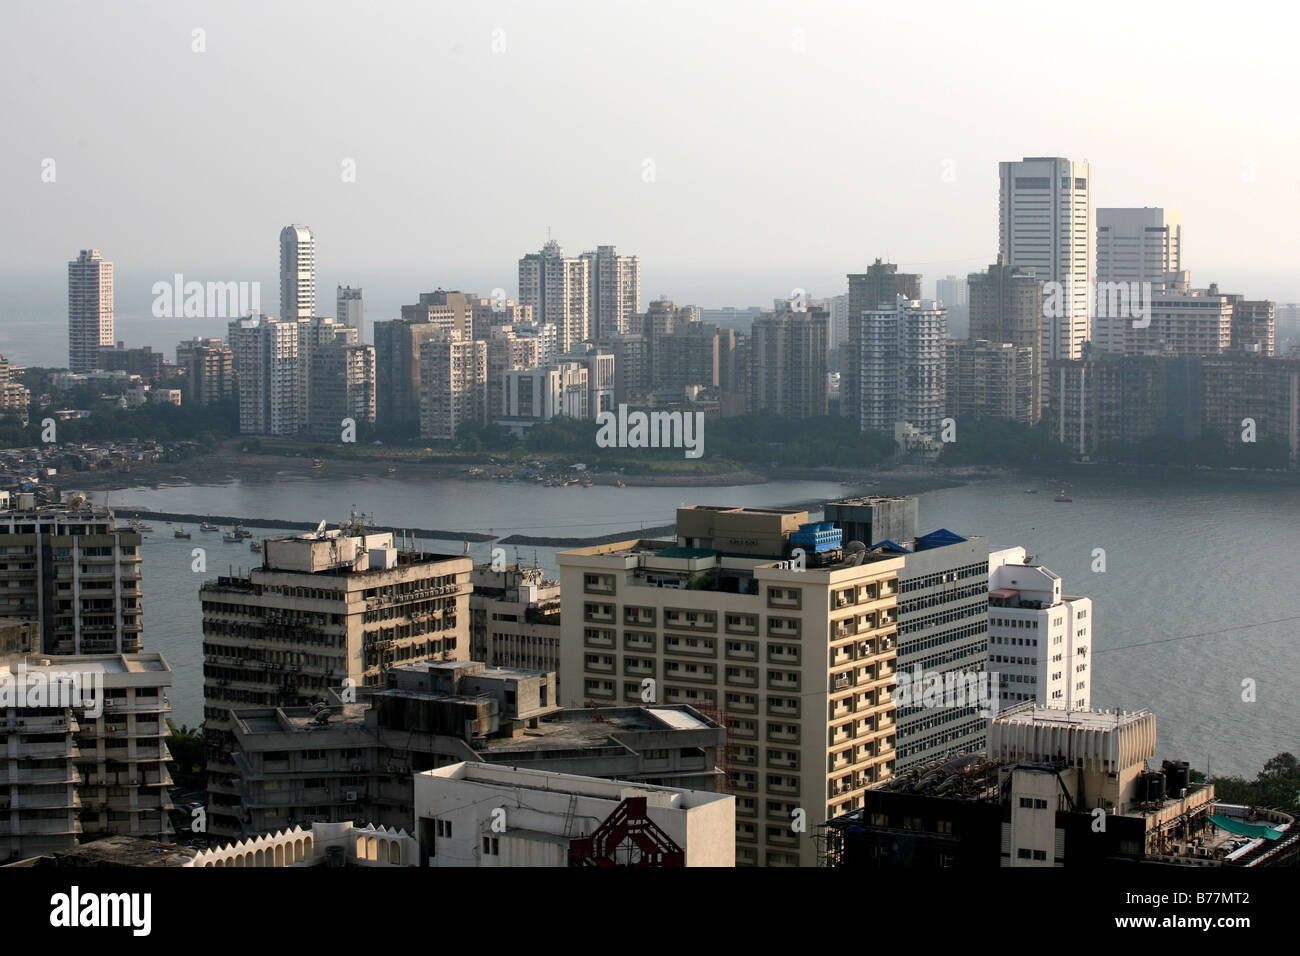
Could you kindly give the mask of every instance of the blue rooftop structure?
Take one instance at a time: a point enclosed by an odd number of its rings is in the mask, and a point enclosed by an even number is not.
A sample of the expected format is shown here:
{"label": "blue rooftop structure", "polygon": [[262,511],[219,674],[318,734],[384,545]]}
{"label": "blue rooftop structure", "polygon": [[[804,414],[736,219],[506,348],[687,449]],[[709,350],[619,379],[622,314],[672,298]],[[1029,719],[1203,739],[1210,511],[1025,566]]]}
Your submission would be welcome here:
{"label": "blue rooftop structure", "polygon": [[815,553],[819,553],[840,549],[842,545],[842,530],[837,528],[830,522],[808,522],[800,525],[799,529],[790,534],[790,542],[792,546],[800,547]]}
{"label": "blue rooftop structure", "polygon": [[967,541],[967,539],[944,528],[942,528],[917,538],[915,550],[918,552],[946,546]]}

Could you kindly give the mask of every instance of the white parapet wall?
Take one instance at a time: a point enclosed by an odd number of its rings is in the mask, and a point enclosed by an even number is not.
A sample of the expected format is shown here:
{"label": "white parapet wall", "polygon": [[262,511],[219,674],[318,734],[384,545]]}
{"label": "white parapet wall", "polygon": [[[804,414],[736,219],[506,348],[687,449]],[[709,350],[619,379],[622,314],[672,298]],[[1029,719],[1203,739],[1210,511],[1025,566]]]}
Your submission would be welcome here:
{"label": "white parapet wall", "polygon": [[372,826],[357,828],[352,822],[334,823],[317,822],[305,831],[300,825],[289,830],[247,839],[222,847],[201,851],[187,866],[199,868],[212,867],[305,867],[323,865],[329,849],[335,847],[343,849],[343,857],[348,865],[371,866],[418,866],[417,841],[404,830]]}

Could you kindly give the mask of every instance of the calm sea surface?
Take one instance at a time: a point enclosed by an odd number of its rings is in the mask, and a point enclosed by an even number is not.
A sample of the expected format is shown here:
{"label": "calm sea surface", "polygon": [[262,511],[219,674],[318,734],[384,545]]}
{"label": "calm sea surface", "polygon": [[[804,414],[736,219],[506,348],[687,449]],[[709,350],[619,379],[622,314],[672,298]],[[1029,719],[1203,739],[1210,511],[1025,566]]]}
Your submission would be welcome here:
{"label": "calm sea surface", "polygon": [[[1158,758],[1186,758],[1197,768],[1254,776],[1267,758],[1282,751],[1300,752],[1300,495],[1294,485],[1208,474],[1170,479],[1100,476],[1071,478],[1072,504],[1053,503],[1054,488],[1029,479],[984,481],[920,494],[920,531],[946,527],[959,533],[987,535],[994,546],[1022,545],[1064,578],[1065,592],[1094,598],[1094,706],[1154,710],[1158,720]],[[423,482],[378,476],[326,481],[271,474],[259,483],[124,489],[111,494],[120,519],[136,508],[337,523],[355,508],[382,525],[577,537],[672,523],[676,506],[687,504],[777,505],[839,497],[848,489],[829,482],[782,482],[726,488],[546,488],[524,483],[450,480]],[[195,725],[202,717],[200,575],[191,572],[191,547],[206,547],[208,578],[258,563],[245,542],[228,544],[193,527],[193,541],[173,539],[172,527],[158,522],[144,549],[144,646],[163,652],[176,673],[172,699],[178,721]],[[518,555],[555,570],[554,549],[528,547]],[[453,541],[422,542],[429,550],[458,554],[464,546]],[[492,543],[471,545],[475,560],[489,560]],[[1091,571],[1098,547],[1105,550],[1105,573]],[[1243,681],[1254,681],[1254,702],[1243,701]]]}

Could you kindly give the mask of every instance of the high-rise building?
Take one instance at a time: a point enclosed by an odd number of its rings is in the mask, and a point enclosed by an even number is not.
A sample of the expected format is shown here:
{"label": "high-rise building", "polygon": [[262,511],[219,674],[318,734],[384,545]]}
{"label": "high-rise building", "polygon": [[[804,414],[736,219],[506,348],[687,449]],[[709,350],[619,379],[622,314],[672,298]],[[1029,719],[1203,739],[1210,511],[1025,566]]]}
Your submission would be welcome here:
{"label": "high-rise building", "polygon": [[1053,308],[1043,310],[1042,360],[1078,358],[1090,336],[1092,211],[1090,196],[1090,164],[1061,158],[1035,157],[1000,163],[999,232],[999,253],[1005,264],[1033,269],[1040,280],[1061,284],[1061,295],[1052,297]]}
{"label": "high-rise building", "polygon": [[421,342],[419,357],[420,436],[427,439],[452,440],[463,425],[484,423],[487,397],[487,342],[468,339],[456,330],[440,332]]}
{"label": "high-rise building", "polygon": [[196,338],[178,343],[176,350],[176,366],[184,371],[184,388],[186,401],[194,404],[209,405],[228,399],[235,394],[234,357],[232,349],[221,338]]}
{"label": "high-rise building", "polygon": [[1060,575],[1032,561],[1023,547],[1013,547],[989,553],[988,606],[988,645],[989,669],[1000,677],[1000,710],[1031,700],[1043,707],[1073,710],[1087,710],[1091,694],[1092,599],[1064,594]]}
{"label": "high-rise building", "polygon": [[240,833],[230,710],[243,707],[306,707],[332,690],[384,686],[390,667],[429,659],[465,661],[468,657],[471,558],[401,550],[391,532],[377,533],[355,518],[338,529],[265,540],[262,564],[243,576],[223,576],[203,584],[200,590],[203,615],[205,743],[207,747],[208,825],[214,836]]}
{"label": "high-rise building", "polygon": [[803,419],[824,416],[828,413],[827,343],[829,316],[825,311],[797,311],[787,308],[782,311],[761,314],[753,323],[750,338],[750,409],[753,414],[769,414],[791,419]]}
{"label": "high-rise building", "polygon": [[[812,865],[816,859],[812,841],[791,824],[796,810],[803,809],[809,833],[828,818],[860,805],[864,790],[892,774],[894,758],[893,684],[900,558],[843,552],[839,531],[808,521],[808,512],[718,507],[678,508],[675,540],[626,540],[561,553],[561,693],[565,703],[608,707],[616,702],[688,704],[729,724],[729,792],[736,794],[736,863],[744,865]],[[795,547],[805,551],[798,565],[790,559]]]}
{"label": "high-rise building", "polygon": [[470,599],[471,625],[471,658],[493,665],[559,673],[560,665],[560,582],[545,576],[542,568],[513,562],[498,569],[489,564],[475,566],[472,577],[473,589]]}
{"label": "high-rise building", "polygon": [[40,650],[48,654],[130,654],[140,651],[142,630],[140,532],[119,526],[111,510],[88,503],[81,494],[72,494],[64,504],[38,506],[31,494],[0,499],[0,569],[7,581],[0,593],[0,617],[38,623],[41,636]]}
{"label": "high-rise building", "polygon": [[607,335],[633,331],[634,318],[640,311],[640,265],[638,256],[619,256],[614,245],[597,246],[596,251],[583,253],[581,258],[587,262],[588,296],[590,315],[588,335],[595,340]]}
{"label": "high-rise building", "polygon": [[1037,393],[1034,387],[1034,348],[1018,347],[1008,342],[991,342],[985,339],[970,340],[948,339],[946,345],[946,414],[957,420],[999,420],[1033,425]]}
{"label": "high-rise building", "polygon": [[433,292],[420,294],[417,304],[401,306],[401,319],[417,324],[431,324],[441,331],[455,331],[468,340],[473,334],[475,309],[481,307],[482,300],[476,294],[438,289]]}
{"label": "high-rise building", "polygon": [[373,322],[376,357],[376,420],[385,425],[418,422],[420,403],[420,374],[419,359],[421,344],[452,325],[398,318],[397,320]]}
{"label": "high-rise building", "polygon": [[98,367],[101,347],[112,347],[115,341],[113,263],[103,259],[98,249],[80,250],[78,258],[68,263],[69,370],[74,373],[87,373]]}
{"label": "high-rise building", "polygon": [[1096,213],[1096,271],[1095,280],[1098,284],[1116,282],[1149,282],[1156,288],[1161,288],[1168,275],[1182,271],[1182,215],[1180,210],[1155,207],[1136,208],[1097,208]]}
{"label": "high-rise building", "polygon": [[1031,349],[1029,424],[1035,424],[1041,416],[1041,399],[1044,358],[1042,325],[1044,312],[1043,282],[1033,269],[1010,265],[1001,254],[999,260],[984,272],[969,275],[967,281],[969,308],[969,339],[986,340],[994,345],[1008,343],[1019,349]]}
{"label": "high-rise building", "polygon": [[585,258],[567,258],[558,242],[549,239],[540,252],[528,254],[519,260],[519,297],[521,304],[532,307],[534,322],[556,325],[559,351],[564,353],[592,336],[589,268],[592,262]]}
{"label": "high-rise building", "polygon": [[1231,347],[1234,315],[1233,297],[1221,294],[1215,286],[1205,289],[1191,289],[1181,282],[1152,293],[1143,307],[1149,306],[1149,313],[1137,320],[1131,315],[1132,309],[1099,306],[1096,311],[1093,344],[1097,352],[1108,354],[1209,355],[1226,351]]}
{"label": "high-rise building", "polygon": [[496,421],[519,434],[527,427],[559,417],[582,419],[594,419],[588,404],[590,398],[589,369],[585,364],[575,361],[563,361],[558,363],[529,369],[506,371],[503,381],[503,411]]}
{"label": "high-rise building", "polygon": [[1231,350],[1271,357],[1275,355],[1276,339],[1275,302],[1267,300],[1247,300],[1241,295],[1228,295],[1232,304],[1231,337],[1230,346]]}
{"label": "high-rise building", "polygon": [[264,315],[232,321],[227,328],[237,382],[241,435],[294,436],[306,425],[303,415],[306,405],[304,395],[306,380],[300,361],[300,335],[298,321],[279,321]]}
{"label": "high-rise building", "polygon": [[921,274],[898,273],[896,264],[886,263],[877,258],[865,273],[848,274],[848,309],[846,337],[841,358],[840,412],[842,416],[861,422],[862,368],[859,359],[864,349],[860,339],[862,314],[866,311],[892,307],[899,296],[909,300],[919,300],[921,296]]}
{"label": "high-rise building", "polygon": [[336,292],[336,317],[339,322],[356,330],[364,339],[364,315],[363,292],[362,288],[355,288],[348,286],[338,286]]}
{"label": "high-rise building", "polygon": [[486,392],[484,414],[486,422],[490,422],[504,414],[504,384],[505,374],[510,371],[538,368],[539,362],[539,339],[516,335],[511,325],[490,326],[491,335],[486,337]]}
{"label": "high-rise building", "polygon": [[15,368],[4,355],[0,355],[0,417],[11,416],[15,418],[23,425],[27,425],[30,402],[30,390],[13,378],[21,369]]}
{"label": "high-rise building", "polygon": [[281,230],[280,238],[280,319],[286,321],[301,318],[309,318],[316,315],[316,277],[315,242],[309,226],[290,225]]}
{"label": "high-rise building", "polygon": [[954,338],[965,338],[970,336],[970,316],[968,283],[966,278],[950,275],[936,281],[936,301],[948,311],[948,321],[949,335]]}
{"label": "high-rise building", "polygon": [[172,672],[159,653],[28,656],[0,662],[0,683],[84,688],[80,694],[59,694],[43,706],[0,706],[0,724],[10,731],[7,748],[0,755],[0,777],[4,782],[0,804],[4,826],[0,827],[0,859],[40,855],[112,834],[168,842],[173,831],[168,814],[172,807],[166,788],[173,783],[166,766],[171,757],[166,744],[170,704],[165,692],[172,682]]}
{"label": "high-rise building", "polygon": [[340,434],[344,419],[351,419],[355,425],[375,423],[375,351],[373,346],[335,342],[314,348],[310,358],[311,399],[308,417],[309,429],[314,436],[337,438]]}
{"label": "high-rise building", "polygon": [[[931,300],[907,300],[899,297],[893,305],[867,309],[859,317],[850,316],[851,340],[856,349],[845,356],[845,372],[851,367],[858,369],[853,378],[860,390],[853,404],[859,411],[860,430],[893,434],[896,423],[908,423],[924,435],[937,437],[945,409],[946,311]],[[842,378],[841,393],[843,402],[848,378],[847,374]]]}
{"label": "high-rise building", "polygon": [[533,313],[531,307],[519,304],[509,299],[479,299],[471,304],[472,326],[472,338],[477,339],[491,339],[496,328],[502,326],[514,326],[525,323],[533,324]]}

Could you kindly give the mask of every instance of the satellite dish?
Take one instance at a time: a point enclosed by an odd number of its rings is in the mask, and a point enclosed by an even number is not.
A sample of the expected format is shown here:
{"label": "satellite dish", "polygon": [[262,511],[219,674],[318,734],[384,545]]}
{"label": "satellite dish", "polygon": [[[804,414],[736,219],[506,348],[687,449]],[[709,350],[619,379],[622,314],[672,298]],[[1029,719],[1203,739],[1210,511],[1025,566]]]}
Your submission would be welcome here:
{"label": "satellite dish", "polygon": [[318,536],[319,535],[323,534],[326,528],[327,521],[323,519],[319,523],[315,532]]}

